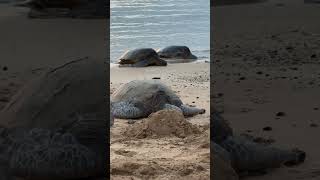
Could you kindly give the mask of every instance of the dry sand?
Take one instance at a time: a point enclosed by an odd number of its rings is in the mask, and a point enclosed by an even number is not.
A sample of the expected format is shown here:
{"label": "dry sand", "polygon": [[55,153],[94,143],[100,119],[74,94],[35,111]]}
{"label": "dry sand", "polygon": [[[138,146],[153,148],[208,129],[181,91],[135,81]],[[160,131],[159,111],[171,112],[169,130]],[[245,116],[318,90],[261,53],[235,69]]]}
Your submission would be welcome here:
{"label": "dry sand", "polygon": [[[264,3],[228,6],[222,6],[214,8],[213,30],[215,41],[214,46],[216,63],[213,77],[214,83],[213,94],[215,94],[214,104],[220,111],[224,111],[223,116],[230,121],[231,125],[237,134],[246,133],[259,137],[270,138],[276,141],[272,145],[289,148],[296,147],[306,151],[307,155],[305,163],[294,167],[282,167],[262,176],[242,178],[248,180],[261,180],[300,179],[313,180],[320,179],[320,147],[317,139],[320,135],[319,127],[320,123],[320,93],[320,26],[319,22],[320,12],[320,6],[312,4],[304,5],[302,0],[271,0]],[[264,131],[263,127],[271,127],[272,131]],[[280,112],[284,112],[284,116],[276,116]]]}
{"label": "dry sand", "polygon": [[[138,179],[161,179],[208,180],[210,167],[209,132],[210,109],[209,90],[210,85],[209,78],[209,63],[188,63],[184,64],[170,64],[166,67],[128,68],[121,68],[115,67],[111,68],[111,93],[122,84],[137,79],[151,79],[155,77],[159,77],[161,81],[172,88],[181,98],[184,103],[207,109],[206,113],[186,119],[201,131],[195,134],[188,124],[184,123],[179,117],[170,116],[177,121],[166,121],[161,124],[155,124],[156,121],[148,119],[141,120],[133,124],[128,124],[129,120],[116,119],[114,125],[111,130],[111,175],[113,180]],[[142,136],[136,131],[144,129],[145,125],[140,123],[149,123],[149,129]],[[177,132],[176,135],[168,135],[169,132]],[[164,118],[163,113],[157,116]],[[127,128],[135,130],[127,132]],[[151,127],[158,126],[159,130]],[[165,127],[166,131],[160,128]],[[161,135],[163,133],[167,135]]]}

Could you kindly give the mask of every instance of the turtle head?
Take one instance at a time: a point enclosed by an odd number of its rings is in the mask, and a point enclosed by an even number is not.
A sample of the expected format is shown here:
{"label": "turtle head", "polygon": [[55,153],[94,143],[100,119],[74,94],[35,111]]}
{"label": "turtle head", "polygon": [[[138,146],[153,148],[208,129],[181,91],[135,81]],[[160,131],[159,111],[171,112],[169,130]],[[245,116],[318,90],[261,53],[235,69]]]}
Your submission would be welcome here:
{"label": "turtle head", "polygon": [[291,154],[293,154],[293,158],[289,160],[284,163],[285,166],[290,166],[288,167],[298,165],[304,162],[306,157],[306,153],[304,151],[297,149],[299,148],[295,148],[291,150]]}
{"label": "turtle head", "polygon": [[161,66],[167,66],[167,61],[164,60],[159,58],[158,65]]}
{"label": "turtle head", "polygon": [[190,54],[189,59],[197,59],[197,56],[196,56],[192,54]]}

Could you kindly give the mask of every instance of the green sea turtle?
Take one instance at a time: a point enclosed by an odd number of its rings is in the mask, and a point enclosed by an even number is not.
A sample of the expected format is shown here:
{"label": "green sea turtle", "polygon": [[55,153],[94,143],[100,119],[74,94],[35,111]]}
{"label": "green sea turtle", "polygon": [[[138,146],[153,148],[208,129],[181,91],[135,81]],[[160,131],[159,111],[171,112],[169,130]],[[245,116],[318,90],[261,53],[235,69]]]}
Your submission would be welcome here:
{"label": "green sea turtle", "polygon": [[122,67],[137,67],[156,66],[166,66],[167,64],[168,63],[164,60],[160,59],[158,55],[154,49],[150,48],[140,48],[138,49],[130,50],[124,53],[119,59],[119,66]]}
{"label": "green sea turtle", "polygon": [[102,61],[89,58],[83,58],[83,59],[72,61],[56,68],[50,70],[25,86],[6,106],[0,113],[0,173],[8,175],[5,176],[16,176],[31,179],[74,179],[106,177],[106,165],[107,154],[106,150],[107,138],[106,126],[108,125],[107,120],[106,86],[107,78],[106,69],[108,66]]}
{"label": "green sea turtle", "polygon": [[198,58],[196,56],[191,53],[190,49],[186,46],[170,46],[157,50],[157,52],[160,58],[165,58],[166,61],[171,63],[175,63],[190,62],[194,61]]}
{"label": "green sea turtle", "polygon": [[230,162],[232,166],[240,175],[254,173],[264,173],[266,170],[279,167],[282,165],[295,165],[301,163],[305,160],[305,152],[297,149],[287,150],[281,149],[267,145],[253,142],[252,140],[245,137],[237,136],[233,135],[232,129],[230,128],[228,123],[215,111],[213,111],[212,116],[213,120],[210,125],[212,133],[210,138],[216,153],[225,160]]}
{"label": "green sea turtle", "polygon": [[135,119],[147,117],[152,113],[164,109],[175,109],[182,112],[185,116],[193,116],[197,114],[205,113],[205,110],[183,104],[179,97],[167,86],[162,83],[158,80],[135,80],[125,84],[120,87],[112,94],[111,98],[111,102],[112,106],[111,111],[115,118],[126,119]]}

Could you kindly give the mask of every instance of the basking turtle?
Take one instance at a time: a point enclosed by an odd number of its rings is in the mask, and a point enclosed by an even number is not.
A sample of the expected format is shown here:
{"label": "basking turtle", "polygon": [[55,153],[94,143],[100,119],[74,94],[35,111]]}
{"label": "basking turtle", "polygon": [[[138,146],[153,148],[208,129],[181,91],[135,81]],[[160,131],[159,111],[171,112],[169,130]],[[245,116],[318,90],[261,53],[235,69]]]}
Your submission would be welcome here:
{"label": "basking turtle", "polygon": [[287,150],[281,149],[262,144],[256,143],[249,139],[244,137],[238,136],[234,136],[231,129],[226,121],[214,110],[212,114],[213,120],[211,123],[211,140],[215,146],[213,147],[217,153],[226,160],[230,160],[232,166],[237,172],[241,174],[254,173],[263,173],[268,169],[280,167],[282,165],[295,165],[301,163],[305,160],[305,152],[298,150],[299,149]]}
{"label": "basking turtle", "polygon": [[140,49],[136,49],[125,52],[119,59],[119,66],[122,67],[126,67],[124,66],[131,67],[137,67],[156,66],[166,66],[167,64],[168,63],[164,60],[160,59],[158,55],[154,49],[150,48],[142,48]]}
{"label": "basking turtle", "polygon": [[158,80],[135,80],[130,82],[123,85],[112,94],[111,99],[112,106],[111,111],[115,118],[128,119],[135,119],[147,117],[152,113],[164,109],[175,109],[181,111],[186,116],[193,116],[193,115],[205,113],[205,110],[183,104],[179,97],[168,87],[162,83]]}
{"label": "basking turtle", "polygon": [[157,52],[160,58],[165,58],[167,62],[174,63],[178,63],[195,61],[197,58],[196,56],[191,53],[190,49],[186,46],[169,46],[162,49],[159,49]]}
{"label": "basking turtle", "polygon": [[6,106],[0,113],[0,152],[0,164],[5,164],[6,170],[0,169],[2,172],[7,172],[9,176],[27,177],[31,179],[73,179],[86,178],[105,177],[106,163],[107,154],[106,153],[107,134],[106,130],[108,115],[107,117],[106,88],[107,76],[105,71],[107,66],[104,62],[88,58],[72,61],[45,73],[40,77],[25,86]]}

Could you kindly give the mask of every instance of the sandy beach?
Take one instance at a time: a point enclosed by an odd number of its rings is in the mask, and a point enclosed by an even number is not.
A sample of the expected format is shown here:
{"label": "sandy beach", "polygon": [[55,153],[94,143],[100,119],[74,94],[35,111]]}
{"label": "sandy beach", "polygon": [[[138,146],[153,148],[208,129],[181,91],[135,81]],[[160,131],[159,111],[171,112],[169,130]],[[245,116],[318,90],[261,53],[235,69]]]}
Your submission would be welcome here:
{"label": "sandy beach", "polygon": [[221,6],[213,8],[214,20],[213,26],[214,44],[214,58],[216,62],[213,72],[213,79],[214,87],[212,92],[215,96],[213,102],[214,106],[222,112],[224,117],[229,121],[236,134],[247,134],[272,140],[274,146],[286,148],[300,148],[307,153],[306,161],[302,165],[291,167],[283,167],[274,170],[262,176],[247,177],[241,179],[250,180],[297,179],[315,180],[320,178],[320,165],[319,146],[316,139],[320,134],[319,127],[320,103],[319,105],[320,76],[319,72],[320,64],[319,58],[320,36],[318,18],[320,14],[320,6],[315,4],[304,4],[303,1],[271,0],[263,3],[227,6]]}
{"label": "sandy beach", "polygon": [[[198,107],[206,109],[206,113],[187,118],[187,120],[201,129],[201,133],[188,135],[184,138],[180,138],[175,136],[138,138],[129,137],[124,133],[137,123],[132,124],[128,124],[129,120],[116,119],[114,125],[111,129],[111,176],[113,180],[138,179],[201,179],[205,180],[209,179],[210,160],[209,141],[210,102],[209,97],[209,89],[210,85],[209,76],[209,63],[186,63],[184,64],[170,64],[166,67],[127,68],[123,68],[115,67],[111,68],[111,93],[122,84],[137,79],[139,80],[157,78],[170,87],[175,91],[185,104],[194,105]],[[148,122],[148,119],[143,120]]]}

